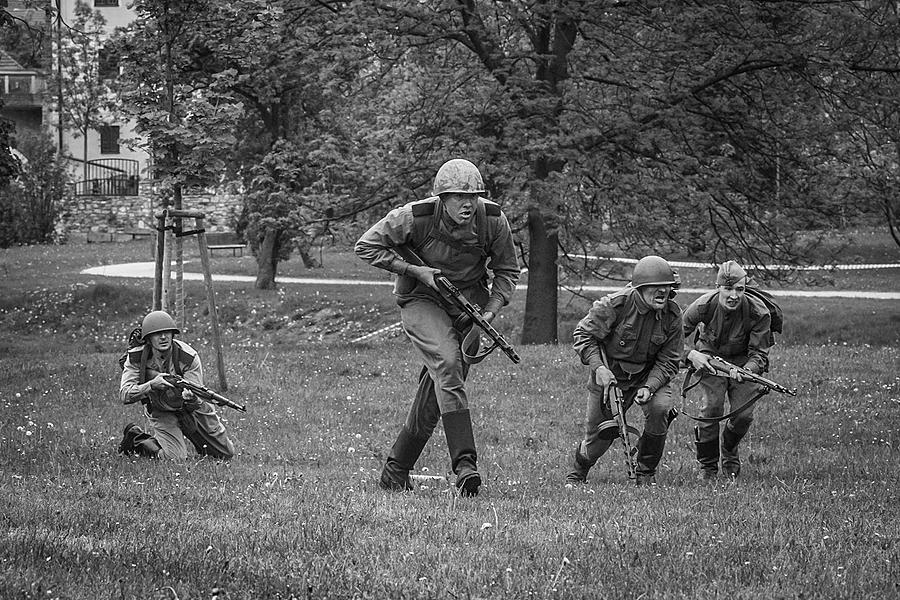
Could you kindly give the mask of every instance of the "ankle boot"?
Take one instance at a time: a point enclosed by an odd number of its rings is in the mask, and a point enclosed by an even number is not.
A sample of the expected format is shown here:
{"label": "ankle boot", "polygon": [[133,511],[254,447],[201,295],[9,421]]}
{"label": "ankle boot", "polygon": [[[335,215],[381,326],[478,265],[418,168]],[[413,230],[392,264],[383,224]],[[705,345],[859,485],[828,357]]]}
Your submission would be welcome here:
{"label": "ankle boot", "polygon": [[405,425],[399,433],[397,439],[393,445],[383,468],[379,483],[382,488],[391,491],[408,491],[414,489],[408,474],[421,454],[428,439],[412,435]]}
{"label": "ankle boot", "polygon": [[655,483],[655,478],[656,470],[662,456],[665,444],[666,434],[659,435],[655,434],[650,434],[645,431],[642,435],[637,444],[636,473],[636,484],[642,485]]}
{"label": "ankle boot", "polygon": [[741,433],[736,432],[727,426],[723,428],[721,445],[722,465],[722,469],[724,474],[731,478],[735,478],[739,476],[741,469],[741,463],[738,451],[738,446],[746,432]]}
{"label": "ankle boot", "polygon": [[456,410],[442,415],[443,424],[451,460],[452,471],[457,475],[456,486],[460,495],[469,497],[477,495],[482,482],[481,477],[477,470],[477,454],[469,409]]}
{"label": "ankle boot", "polygon": [[698,475],[699,480],[711,480],[716,478],[718,470],[719,454],[719,441],[715,439],[703,442],[700,441],[700,432],[699,428],[695,428],[695,437],[696,455],[700,468]]}
{"label": "ankle boot", "polygon": [[125,427],[123,433],[123,437],[118,449],[119,453],[128,455],[133,454],[150,458],[158,458],[161,447],[156,439],[148,433],[143,431],[139,426],[134,423],[128,423]]}
{"label": "ankle boot", "polygon": [[566,483],[586,483],[586,478],[590,469],[596,461],[591,462],[581,454],[581,443],[579,442],[576,446],[574,452],[574,457],[572,470],[566,475]]}

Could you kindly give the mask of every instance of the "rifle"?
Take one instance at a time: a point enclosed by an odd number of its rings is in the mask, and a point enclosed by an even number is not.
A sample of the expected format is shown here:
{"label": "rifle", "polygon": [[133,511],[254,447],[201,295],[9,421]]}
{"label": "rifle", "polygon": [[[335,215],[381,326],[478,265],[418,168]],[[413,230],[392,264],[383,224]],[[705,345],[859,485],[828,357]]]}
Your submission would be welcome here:
{"label": "rifle", "polygon": [[178,375],[173,374],[169,374],[162,377],[169,383],[179,389],[187,389],[203,400],[210,401],[220,406],[227,406],[231,408],[242,412],[246,412],[246,407],[233,401],[210,389],[202,385],[190,382]]}
{"label": "rifle", "polygon": [[627,424],[622,390],[615,384],[611,384],[608,390],[610,405],[619,436],[623,443],[628,479],[633,480],[636,478],[636,458],[637,448],[632,444],[630,435],[639,435],[636,429]]}
{"label": "rifle", "polygon": [[[460,310],[492,340],[492,345],[474,357],[466,357],[470,363],[480,362],[485,357],[498,347],[503,351],[514,364],[520,363],[520,357],[512,346],[483,316],[479,306],[470,302],[448,278],[437,272],[434,276],[434,280],[442,296],[447,299]],[[404,246],[393,249],[406,261],[418,266],[429,266],[410,248]]]}
{"label": "rifle", "polygon": [[[597,428],[604,439],[613,439],[602,435],[614,429],[623,443],[628,479],[632,480],[636,479],[636,457],[637,449],[631,441],[631,435],[640,436],[636,428],[628,425],[626,418],[623,394],[617,383],[612,382],[607,390],[610,410],[613,414],[613,419],[602,422]],[[605,348],[601,345],[601,354],[605,363],[607,363]],[[591,377],[595,377],[592,372]]]}
{"label": "rifle", "polygon": [[797,388],[788,388],[769,379],[743,368],[730,363],[721,358],[716,356],[709,357],[709,363],[717,372],[725,375],[729,375],[732,369],[736,370],[742,377],[746,381],[750,381],[762,386],[769,390],[773,390],[791,396],[797,396]]}

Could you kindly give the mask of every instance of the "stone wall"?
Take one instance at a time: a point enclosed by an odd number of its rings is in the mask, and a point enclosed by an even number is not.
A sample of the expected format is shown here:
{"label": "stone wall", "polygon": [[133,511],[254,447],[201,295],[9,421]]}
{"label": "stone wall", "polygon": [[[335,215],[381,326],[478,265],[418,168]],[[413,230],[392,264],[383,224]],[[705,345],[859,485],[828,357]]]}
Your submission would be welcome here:
{"label": "stone wall", "polygon": [[[67,197],[61,208],[56,230],[58,238],[74,240],[86,239],[88,232],[114,234],[136,229],[150,229],[156,226],[155,215],[160,212],[159,201],[152,193],[152,182],[141,181],[139,196],[109,196],[99,195]],[[184,210],[205,213],[205,230],[213,232],[234,231],[236,220],[243,204],[240,193],[202,190],[183,193],[182,205]],[[193,221],[189,220],[185,227],[193,227]]]}

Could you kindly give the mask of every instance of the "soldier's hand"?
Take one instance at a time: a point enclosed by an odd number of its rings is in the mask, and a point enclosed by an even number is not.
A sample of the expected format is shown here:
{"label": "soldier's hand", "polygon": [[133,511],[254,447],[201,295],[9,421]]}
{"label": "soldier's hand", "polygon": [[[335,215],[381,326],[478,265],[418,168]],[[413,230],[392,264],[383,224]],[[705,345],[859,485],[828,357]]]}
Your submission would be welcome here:
{"label": "soldier's hand", "polygon": [[651,391],[648,387],[640,387],[636,393],[635,398],[635,402],[640,405],[646,404],[650,400],[653,395]]}
{"label": "soldier's hand", "polygon": [[743,377],[739,369],[733,367],[729,369],[729,377],[739,383],[743,382]]}
{"label": "soldier's hand", "polygon": [[492,322],[495,317],[495,313],[494,313],[490,311],[487,311],[482,314],[482,316],[488,323]]}
{"label": "soldier's hand", "polygon": [[715,373],[715,370],[709,362],[709,356],[696,350],[691,350],[687,356],[688,359],[697,371],[703,371],[709,373]]}
{"label": "soldier's hand", "polygon": [[594,371],[594,379],[596,384],[604,388],[608,387],[613,383],[618,383],[613,373],[605,365],[601,365]]}
{"label": "soldier's hand", "polygon": [[435,269],[427,266],[410,265],[407,270],[407,274],[410,274],[418,280],[433,289],[438,290],[437,286],[434,280],[434,276],[441,273],[439,269]]}
{"label": "soldier's hand", "polygon": [[158,391],[175,387],[164,378],[169,375],[166,373],[159,373],[153,378],[149,382],[151,389]]}
{"label": "soldier's hand", "polygon": [[201,407],[203,401],[195,395],[192,391],[188,389],[184,389],[182,392],[182,398],[184,401],[183,406],[186,411],[191,412],[195,411]]}

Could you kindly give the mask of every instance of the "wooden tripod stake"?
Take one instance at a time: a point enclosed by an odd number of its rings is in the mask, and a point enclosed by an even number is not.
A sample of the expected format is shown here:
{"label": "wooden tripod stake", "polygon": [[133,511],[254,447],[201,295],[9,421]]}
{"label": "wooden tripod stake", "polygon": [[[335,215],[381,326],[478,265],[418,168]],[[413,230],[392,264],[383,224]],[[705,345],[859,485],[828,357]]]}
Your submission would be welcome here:
{"label": "wooden tripod stake", "polygon": [[197,236],[200,256],[206,290],[208,306],[211,322],[214,345],[217,357],[218,387],[223,391],[227,391],[227,385],[223,353],[209,259],[209,254],[204,226],[205,213],[180,210],[167,209],[156,215],[158,226],[157,244],[155,256],[155,271],[153,301],[153,310],[162,310],[164,298],[164,282],[170,275],[170,269],[165,268],[166,261],[170,256],[166,249],[166,240],[169,236],[166,224],[167,218],[179,219],[184,218],[195,218],[195,230],[187,234]]}

